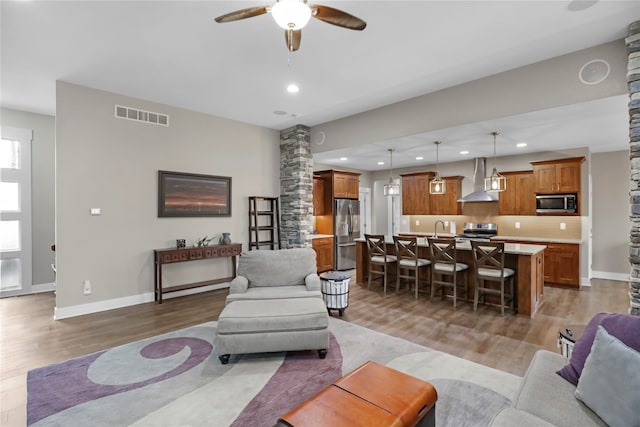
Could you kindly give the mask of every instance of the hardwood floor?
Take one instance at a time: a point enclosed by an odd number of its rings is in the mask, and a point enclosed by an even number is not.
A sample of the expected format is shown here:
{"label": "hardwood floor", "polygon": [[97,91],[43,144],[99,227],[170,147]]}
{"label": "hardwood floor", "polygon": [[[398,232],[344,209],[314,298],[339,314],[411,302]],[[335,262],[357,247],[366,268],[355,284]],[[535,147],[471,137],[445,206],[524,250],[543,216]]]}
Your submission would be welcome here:
{"label": "hardwood floor", "polygon": [[[535,351],[542,348],[557,352],[557,329],[570,324],[585,324],[598,312],[628,312],[628,283],[593,279],[593,286],[577,290],[545,287],[544,304],[533,319],[510,315],[501,318],[498,308],[480,305],[475,313],[471,303],[460,303],[454,312],[450,299],[431,302],[423,293],[416,302],[412,293],[405,289],[396,294],[390,291],[384,299],[381,286],[375,283],[369,288],[351,283],[348,307],[342,319],[381,332],[396,336],[476,362],[520,375],[524,373]],[[57,321],[52,319],[56,296],[50,293],[0,299],[0,427],[26,425],[26,375],[29,370],[148,337],[217,319],[224,305],[227,289],[167,300],[162,304],[150,303]]]}

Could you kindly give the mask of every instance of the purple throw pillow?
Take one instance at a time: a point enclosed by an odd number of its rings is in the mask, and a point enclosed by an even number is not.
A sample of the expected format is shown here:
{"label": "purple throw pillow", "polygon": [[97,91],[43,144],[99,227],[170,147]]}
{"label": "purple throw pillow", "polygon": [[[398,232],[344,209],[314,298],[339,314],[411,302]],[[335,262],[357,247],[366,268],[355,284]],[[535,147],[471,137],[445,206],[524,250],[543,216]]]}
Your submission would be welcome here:
{"label": "purple throw pillow", "polygon": [[617,338],[629,347],[640,352],[640,316],[635,316],[624,314],[617,314],[599,313],[593,317],[586,327],[580,338],[576,341],[568,364],[556,373],[572,384],[577,385],[587,357],[590,353],[597,330],[598,325],[602,325],[605,330],[611,335]]}

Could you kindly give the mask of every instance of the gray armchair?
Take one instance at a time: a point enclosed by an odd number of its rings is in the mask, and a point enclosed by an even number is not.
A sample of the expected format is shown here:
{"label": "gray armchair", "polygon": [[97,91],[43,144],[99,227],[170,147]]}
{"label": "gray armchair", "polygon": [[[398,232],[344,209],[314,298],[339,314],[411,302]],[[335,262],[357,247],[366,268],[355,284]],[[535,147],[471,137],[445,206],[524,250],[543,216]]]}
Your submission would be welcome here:
{"label": "gray armchair", "polygon": [[259,300],[297,298],[321,298],[320,285],[320,280],[317,274],[315,250],[309,248],[297,248],[293,249],[273,250],[260,250],[243,252],[239,258],[237,277],[231,281],[229,294],[226,300],[227,305],[231,302],[241,300]]}

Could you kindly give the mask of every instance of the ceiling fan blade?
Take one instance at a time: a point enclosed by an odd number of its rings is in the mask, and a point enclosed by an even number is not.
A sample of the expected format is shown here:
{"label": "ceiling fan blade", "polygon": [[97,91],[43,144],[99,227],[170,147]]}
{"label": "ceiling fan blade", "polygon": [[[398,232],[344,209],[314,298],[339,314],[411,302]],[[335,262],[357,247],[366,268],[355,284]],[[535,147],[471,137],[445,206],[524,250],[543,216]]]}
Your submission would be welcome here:
{"label": "ceiling fan blade", "polygon": [[366,26],[366,22],[354,16],[340,10],[326,6],[318,5],[310,5],[312,12],[312,16],[318,19],[331,24],[342,27],[355,30],[363,30]]}
{"label": "ceiling fan blade", "polygon": [[267,7],[262,6],[260,7],[255,7],[239,10],[222,15],[214,19],[216,22],[221,23],[230,22],[257,16],[264,14],[268,12]]}
{"label": "ceiling fan blade", "polygon": [[285,30],[285,37],[288,50],[292,52],[298,50],[300,46],[301,40],[301,30]]}

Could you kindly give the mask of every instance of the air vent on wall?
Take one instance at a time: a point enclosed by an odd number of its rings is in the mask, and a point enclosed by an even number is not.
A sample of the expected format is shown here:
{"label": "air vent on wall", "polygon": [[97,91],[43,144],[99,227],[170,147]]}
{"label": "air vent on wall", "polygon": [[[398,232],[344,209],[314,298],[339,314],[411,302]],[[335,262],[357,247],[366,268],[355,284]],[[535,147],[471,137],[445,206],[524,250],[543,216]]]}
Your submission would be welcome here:
{"label": "air vent on wall", "polygon": [[132,120],[144,122],[159,125],[165,126],[169,126],[169,119],[168,115],[159,113],[146,111],[124,106],[115,105],[115,117],[119,118]]}

